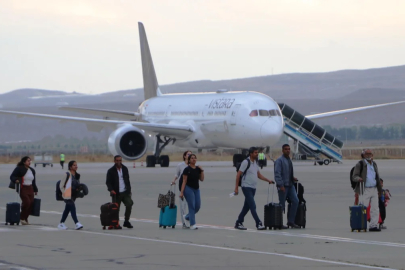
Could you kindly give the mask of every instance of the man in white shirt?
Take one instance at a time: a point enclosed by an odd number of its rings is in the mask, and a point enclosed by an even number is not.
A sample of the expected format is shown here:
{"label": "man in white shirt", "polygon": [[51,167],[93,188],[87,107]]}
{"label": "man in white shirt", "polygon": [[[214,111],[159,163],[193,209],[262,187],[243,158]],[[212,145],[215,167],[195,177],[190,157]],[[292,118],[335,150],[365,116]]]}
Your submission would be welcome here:
{"label": "man in white shirt", "polygon": [[[125,220],[123,226],[129,228],[134,228],[129,221],[132,209],[133,203],[132,196],[131,187],[129,179],[129,175],[128,168],[122,164],[122,157],[117,154],[114,158],[114,166],[109,169],[107,173],[106,183],[108,190],[113,198],[115,197],[120,208],[122,202],[125,206]],[[117,225],[115,229],[121,229],[121,226]]]}

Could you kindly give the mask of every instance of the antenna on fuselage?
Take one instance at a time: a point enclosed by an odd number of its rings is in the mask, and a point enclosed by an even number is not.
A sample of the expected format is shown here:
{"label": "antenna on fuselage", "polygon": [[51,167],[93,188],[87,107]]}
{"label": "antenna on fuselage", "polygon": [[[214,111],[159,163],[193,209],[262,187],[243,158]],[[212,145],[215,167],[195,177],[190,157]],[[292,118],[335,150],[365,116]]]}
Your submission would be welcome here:
{"label": "antenna on fuselage", "polygon": [[146,35],[145,29],[142,23],[138,22],[140,41],[141,52],[142,66],[143,77],[144,91],[144,96],[145,100],[154,97],[163,95],[160,91],[155,70],[154,67],[150,51]]}

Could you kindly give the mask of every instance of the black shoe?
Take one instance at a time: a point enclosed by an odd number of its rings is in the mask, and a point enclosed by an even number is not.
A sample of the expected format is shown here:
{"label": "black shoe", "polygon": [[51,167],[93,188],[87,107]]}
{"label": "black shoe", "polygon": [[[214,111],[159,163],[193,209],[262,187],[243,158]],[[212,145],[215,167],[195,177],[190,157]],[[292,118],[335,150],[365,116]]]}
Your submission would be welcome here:
{"label": "black shoe", "polygon": [[123,227],[130,228],[128,229],[132,228],[133,228],[133,227],[129,221],[124,221]]}
{"label": "black shoe", "polygon": [[301,227],[293,223],[288,222],[287,225],[288,226],[292,228],[295,228],[296,229]]}
{"label": "black shoe", "polygon": [[248,229],[244,227],[242,223],[237,223],[239,222],[236,223],[234,228],[240,230],[246,230]]}
{"label": "black shoe", "polygon": [[289,227],[288,226],[282,225],[281,229],[289,229]]}
{"label": "black shoe", "polygon": [[373,228],[370,228],[369,231],[372,232],[379,232],[382,230],[376,227]]}

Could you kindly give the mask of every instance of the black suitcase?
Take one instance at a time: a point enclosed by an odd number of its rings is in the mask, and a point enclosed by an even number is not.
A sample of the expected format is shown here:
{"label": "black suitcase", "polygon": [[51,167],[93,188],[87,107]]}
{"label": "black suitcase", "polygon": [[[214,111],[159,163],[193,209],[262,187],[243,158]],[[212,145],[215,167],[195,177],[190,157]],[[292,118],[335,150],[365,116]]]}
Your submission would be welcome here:
{"label": "black suitcase", "polygon": [[[302,203],[298,205],[298,206],[294,223],[299,226],[301,227],[299,228],[305,228],[306,224],[306,204],[304,203]],[[288,206],[288,212],[290,211],[291,205],[290,203]]]}
{"label": "black suitcase", "polygon": [[283,210],[282,205],[277,203],[273,203],[274,189],[274,184],[273,187],[272,202],[270,203],[268,202],[269,197],[269,190],[270,186],[269,185],[268,192],[268,197],[267,201],[268,203],[264,206],[264,224],[265,228],[274,229],[282,229],[283,225]]}
{"label": "black suitcase", "polygon": [[33,204],[32,207],[31,214],[29,215],[34,216],[38,216],[38,217],[40,216],[41,200],[40,198],[34,198]]}
{"label": "black suitcase", "polygon": [[[16,202],[6,203],[6,221],[5,225],[11,224],[9,225],[15,225],[13,224],[19,225],[20,221],[20,210],[21,206],[20,203]],[[16,185],[16,191],[19,195],[20,187],[17,183]]]}
{"label": "black suitcase", "polygon": [[108,229],[112,229],[118,225],[119,225],[119,208],[118,204],[114,202],[116,200],[114,199],[113,198],[113,202],[104,204],[100,207],[101,211],[100,218],[102,227],[103,225],[103,229],[104,231],[106,226]]}
{"label": "black suitcase", "polygon": [[[302,228],[305,228],[306,224],[306,204],[305,202],[301,202],[298,206],[294,223]],[[298,198],[299,190],[299,185],[297,182],[297,186],[296,193],[297,191],[297,196]],[[291,205],[292,204],[288,204],[288,212],[290,211]]]}

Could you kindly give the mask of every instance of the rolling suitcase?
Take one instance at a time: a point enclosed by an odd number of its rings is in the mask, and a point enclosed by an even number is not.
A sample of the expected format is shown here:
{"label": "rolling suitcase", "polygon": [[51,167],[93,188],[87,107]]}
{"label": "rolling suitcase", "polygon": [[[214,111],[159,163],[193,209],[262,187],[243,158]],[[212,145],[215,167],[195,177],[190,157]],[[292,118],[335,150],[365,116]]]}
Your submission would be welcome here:
{"label": "rolling suitcase", "polygon": [[119,207],[117,202],[116,204],[116,196],[115,194],[112,198],[112,202],[107,203],[102,205],[100,209],[101,209],[100,220],[101,220],[101,224],[103,227],[103,231],[107,226],[109,230],[110,230],[119,225]]}
{"label": "rolling suitcase", "polygon": [[[159,227],[163,227],[165,229],[166,227],[170,227],[175,228],[177,221],[177,207],[176,205],[171,203],[171,197],[170,195],[169,205],[166,206],[160,209],[159,222]],[[173,193],[175,193],[175,189],[175,185],[171,185],[173,187]]]}
{"label": "rolling suitcase", "polygon": [[31,214],[29,215],[34,216],[38,216],[38,217],[40,216],[41,200],[40,198],[34,198],[33,204],[32,207]]}
{"label": "rolling suitcase", "polygon": [[[305,228],[306,224],[306,203],[302,202],[298,205],[294,223],[302,228]],[[292,204],[288,204],[288,212],[290,211],[291,205]],[[298,192],[299,186],[297,183],[297,195],[298,197]]]}
{"label": "rolling suitcase", "polygon": [[363,183],[360,183],[360,191],[361,203],[358,205],[351,206],[349,207],[350,211],[350,222],[351,230],[352,232],[356,230],[359,232],[363,230],[366,232],[367,230],[367,208],[363,203],[363,194],[364,190]]}
{"label": "rolling suitcase", "polygon": [[[5,225],[11,224],[9,225],[15,225],[13,224],[19,225],[20,221],[20,208],[21,206],[19,202],[11,202],[6,204],[6,221]],[[18,195],[20,192],[20,185],[18,184],[16,184],[16,194],[18,191]],[[18,200],[17,195],[16,197],[16,201]]]}
{"label": "rolling suitcase", "polygon": [[267,203],[264,207],[264,224],[265,228],[274,229],[282,229],[283,225],[283,208],[281,204],[275,203],[273,201],[274,191],[274,186],[273,184],[272,201],[270,204],[269,201],[269,192],[270,186],[269,184],[268,191]]}

